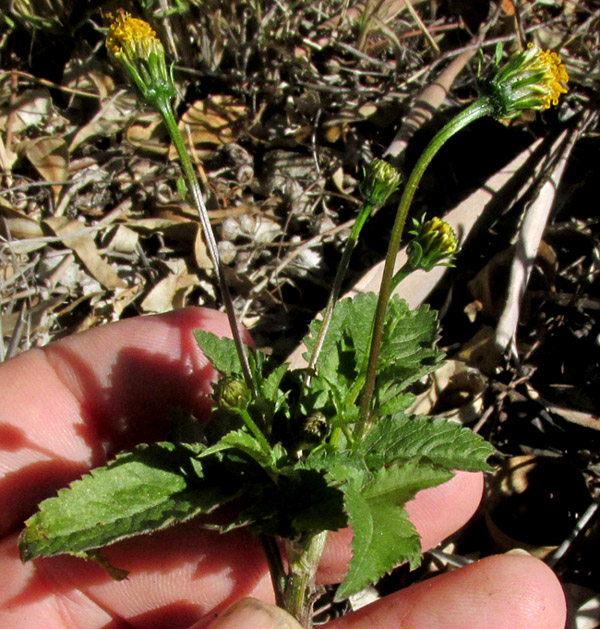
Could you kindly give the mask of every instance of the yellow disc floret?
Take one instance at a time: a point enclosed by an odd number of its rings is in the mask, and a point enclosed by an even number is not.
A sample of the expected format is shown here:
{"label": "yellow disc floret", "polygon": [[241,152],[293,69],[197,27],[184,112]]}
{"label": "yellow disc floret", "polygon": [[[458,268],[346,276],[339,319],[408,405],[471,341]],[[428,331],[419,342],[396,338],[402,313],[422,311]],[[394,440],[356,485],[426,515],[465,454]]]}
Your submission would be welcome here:
{"label": "yellow disc floret", "polygon": [[539,81],[541,87],[542,85],[546,93],[544,96],[544,106],[546,109],[553,105],[557,105],[560,95],[568,91],[566,85],[569,81],[569,77],[566,69],[560,57],[556,52],[549,50],[544,51],[529,43],[527,47],[535,52],[535,60],[532,65],[532,70],[543,71],[543,76]]}

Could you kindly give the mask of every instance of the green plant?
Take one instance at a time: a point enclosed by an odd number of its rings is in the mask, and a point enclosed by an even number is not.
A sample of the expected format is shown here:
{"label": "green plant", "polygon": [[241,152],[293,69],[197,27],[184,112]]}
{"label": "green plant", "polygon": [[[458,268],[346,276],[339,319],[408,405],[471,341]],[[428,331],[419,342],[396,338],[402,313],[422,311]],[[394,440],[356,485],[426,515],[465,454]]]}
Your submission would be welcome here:
{"label": "green plant", "polygon": [[[438,219],[416,223],[406,265],[394,276],[393,265],[411,200],[424,170],[444,141],[471,121],[484,114],[510,115],[524,106],[545,107],[563,91],[566,75],[552,54],[527,51],[509,61],[510,72],[501,69],[483,97],[440,131],[419,161],[404,190],[392,236],[380,296],[372,293],[338,301],[342,278],[355,243],[374,206],[384,204],[400,183],[398,173],[388,164],[376,160],[367,171],[362,188],[364,203],[347,245],[323,319],[314,321],[305,340],[307,367],[295,370],[243,345],[200,188],[170,106],[176,90],[161,44],[149,25],[121,11],[111,27],[107,43],[112,58],[127,72],[144,101],[159,110],[178,152],[186,182],[180,189],[191,197],[198,210],[231,325],[234,339],[225,339],[197,330],[196,341],[221,376],[213,389],[213,420],[204,426],[187,417],[174,417],[176,440],[139,445],[41,503],[19,539],[22,560],[65,553],[99,561],[118,579],[125,575],[102,558],[102,548],[118,540],[150,532],[229,505],[230,519],[217,525],[223,533],[244,525],[260,537],[268,559],[277,601],[306,627],[312,627],[315,576],[328,531],[353,526],[352,558],[346,578],[337,591],[338,599],[357,592],[403,561],[415,567],[421,558],[420,540],[403,507],[419,490],[445,483],[456,470],[485,470],[492,447],[472,432],[446,420],[411,415],[407,410],[413,398],[409,387],[438,367],[444,356],[436,347],[438,323],[436,314],[425,306],[412,311],[403,300],[389,297],[392,286],[414,269],[450,263],[457,246],[453,231]],[[287,569],[278,541],[283,541]]]}

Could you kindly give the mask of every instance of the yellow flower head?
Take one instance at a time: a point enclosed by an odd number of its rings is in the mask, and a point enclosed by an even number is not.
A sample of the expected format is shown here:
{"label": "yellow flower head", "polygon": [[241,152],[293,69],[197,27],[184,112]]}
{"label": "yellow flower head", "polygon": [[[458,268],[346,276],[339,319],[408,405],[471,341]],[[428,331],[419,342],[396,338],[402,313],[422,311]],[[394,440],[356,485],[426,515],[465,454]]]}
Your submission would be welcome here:
{"label": "yellow flower head", "polygon": [[409,261],[414,269],[421,269],[429,271],[436,266],[452,266],[452,260],[458,248],[458,243],[455,233],[447,222],[435,217],[427,221],[412,220],[414,229],[409,232],[414,237],[408,246]]}
{"label": "yellow flower head", "polygon": [[176,91],[171,73],[167,70],[164,49],[162,44],[149,24],[142,20],[133,17],[123,10],[119,10],[117,15],[110,25],[106,43],[109,54],[115,62],[123,68],[134,83],[145,100],[154,105],[170,101],[175,95]]}
{"label": "yellow flower head", "polygon": [[494,107],[494,115],[498,118],[510,118],[516,116],[521,111],[526,109],[543,110],[558,104],[560,95],[568,91],[567,85],[569,78],[566,68],[558,54],[549,50],[544,51],[534,44],[529,43],[527,49],[514,53],[488,84],[484,88]]}
{"label": "yellow flower head", "polygon": [[109,53],[116,57],[122,55],[126,55],[132,58],[137,57],[147,58],[151,50],[164,54],[164,50],[160,40],[156,37],[156,33],[149,24],[142,20],[133,17],[128,13],[119,8],[118,14],[110,26],[106,44]]}

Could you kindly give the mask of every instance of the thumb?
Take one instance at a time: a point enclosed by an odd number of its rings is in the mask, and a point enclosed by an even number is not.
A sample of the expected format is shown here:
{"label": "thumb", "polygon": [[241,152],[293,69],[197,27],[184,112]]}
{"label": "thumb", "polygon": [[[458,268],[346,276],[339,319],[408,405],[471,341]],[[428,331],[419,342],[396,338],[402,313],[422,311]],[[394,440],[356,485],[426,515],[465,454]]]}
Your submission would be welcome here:
{"label": "thumb", "polygon": [[291,616],[281,608],[273,606],[252,598],[245,598],[237,602],[224,611],[220,616],[211,623],[207,629],[302,629],[300,624]]}

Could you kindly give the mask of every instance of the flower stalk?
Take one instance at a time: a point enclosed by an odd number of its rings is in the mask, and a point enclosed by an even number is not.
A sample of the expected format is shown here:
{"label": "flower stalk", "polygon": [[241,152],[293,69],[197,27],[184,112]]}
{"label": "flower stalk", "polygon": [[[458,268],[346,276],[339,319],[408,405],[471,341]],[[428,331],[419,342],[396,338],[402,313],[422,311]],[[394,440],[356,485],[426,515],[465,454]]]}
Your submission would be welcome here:
{"label": "flower stalk", "polygon": [[398,189],[401,179],[400,173],[391,165],[383,160],[374,159],[368,167],[360,189],[364,201],[347,241],[339,264],[323,317],[323,321],[316,339],[310,359],[304,382],[304,387],[309,386],[311,377],[321,353],[323,345],[333,314],[335,306],[340,296],[342,283],[348,268],[350,259],[364,225],[374,209],[385,204],[391,195]]}
{"label": "flower stalk", "polygon": [[388,303],[392,290],[395,263],[409,209],[415,193],[422,177],[430,162],[447,140],[475,120],[492,113],[491,105],[486,98],[478,100],[460,113],[436,134],[419,159],[412,172],[405,187],[399,204],[388,247],[374,322],[365,382],[360,404],[360,414],[361,420],[357,429],[357,443],[367,426],[371,402],[375,388],[377,363],[379,356],[383,332],[384,319]]}
{"label": "flower stalk", "polygon": [[560,95],[567,92],[568,74],[559,56],[550,50],[544,51],[534,44],[529,44],[526,50],[514,53],[489,81],[483,84],[483,96],[461,112],[436,134],[417,162],[408,180],[399,204],[387,252],[374,324],[364,389],[360,404],[360,422],[356,433],[358,441],[368,424],[371,404],[375,389],[377,365],[381,345],[386,308],[394,285],[394,267],[410,205],[422,177],[430,162],[447,140],[472,122],[488,114],[499,119],[513,118],[526,109],[543,110],[557,104]]}
{"label": "flower stalk", "polygon": [[242,340],[240,328],[226,280],[217,245],[206,207],[203,194],[192,162],[175,119],[171,103],[176,94],[176,90],[171,70],[167,69],[164,49],[154,30],[144,21],[133,17],[120,9],[110,26],[106,44],[110,56],[116,65],[120,66],[136,87],[143,101],[152,106],[160,113],[176,149],[187,186],[197,210],[210,258],[217,275],[220,290],[247,386],[254,394],[255,388],[246,348]]}

